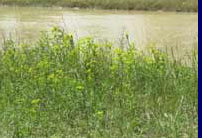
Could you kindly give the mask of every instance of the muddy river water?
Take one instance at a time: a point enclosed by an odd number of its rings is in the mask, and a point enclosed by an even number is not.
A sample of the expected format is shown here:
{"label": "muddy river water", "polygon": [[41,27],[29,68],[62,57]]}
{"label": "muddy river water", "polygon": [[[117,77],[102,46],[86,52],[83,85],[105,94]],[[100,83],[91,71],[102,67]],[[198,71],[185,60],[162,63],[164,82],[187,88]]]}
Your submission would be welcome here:
{"label": "muddy river water", "polygon": [[178,47],[179,51],[184,51],[188,50],[194,46],[198,41],[198,13],[186,13],[164,12],[154,12],[132,11],[117,11],[113,10],[109,11],[105,10],[83,10],[79,9],[55,8],[24,7],[0,7],[0,39],[2,40],[10,36],[14,38],[20,39],[25,41],[36,40],[40,35],[40,31],[45,31],[54,26],[62,26],[66,31],[74,33],[76,37],[80,37],[89,35],[95,37],[96,39],[116,41],[120,39],[126,31],[130,36],[130,40],[136,43],[137,47],[141,48],[145,47],[149,44],[154,43],[159,47]]}

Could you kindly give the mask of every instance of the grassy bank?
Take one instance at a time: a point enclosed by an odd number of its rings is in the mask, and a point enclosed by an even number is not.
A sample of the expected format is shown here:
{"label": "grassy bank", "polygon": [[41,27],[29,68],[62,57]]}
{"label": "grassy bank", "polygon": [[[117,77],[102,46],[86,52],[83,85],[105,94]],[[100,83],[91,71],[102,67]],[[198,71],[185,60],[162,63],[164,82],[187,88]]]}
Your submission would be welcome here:
{"label": "grassy bank", "polygon": [[198,11],[198,0],[84,0],[35,0],[0,0],[0,4],[4,5],[8,5],[33,6],[54,6],[71,7],[90,8],[113,9],[134,10],[155,10],[184,11]]}
{"label": "grassy bank", "polygon": [[114,46],[110,43],[99,43],[88,37],[80,39],[75,43],[72,35],[66,34],[58,28],[54,28],[52,32],[48,34],[44,34],[35,45],[23,44],[17,44],[12,41],[7,41],[0,53],[0,137],[8,137],[25,138],[29,137],[38,138],[46,137],[61,138],[63,137],[76,138],[82,137],[87,138],[116,138],[149,137],[158,138],[163,137],[172,138],[187,137],[196,138],[198,129],[198,64],[195,52],[190,59],[190,65],[186,66],[177,62],[171,61],[166,54],[151,48],[147,54],[137,51],[132,44],[128,41],[126,35],[125,48]]}

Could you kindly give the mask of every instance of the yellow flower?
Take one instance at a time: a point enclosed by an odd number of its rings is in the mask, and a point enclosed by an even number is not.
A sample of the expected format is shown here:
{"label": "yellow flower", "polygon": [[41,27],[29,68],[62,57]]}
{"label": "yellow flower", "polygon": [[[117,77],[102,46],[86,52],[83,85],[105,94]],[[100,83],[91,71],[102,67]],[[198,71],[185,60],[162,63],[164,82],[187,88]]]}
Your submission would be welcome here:
{"label": "yellow flower", "polygon": [[75,88],[80,91],[84,90],[84,87],[80,85]]}
{"label": "yellow flower", "polygon": [[103,116],[103,111],[98,111],[97,114],[100,118],[101,117]]}
{"label": "yellow flower", "polygon": [[38,104],[40,101],[40,99],[34,99],[34,101],[33,99],[31,103],[34,104]]}

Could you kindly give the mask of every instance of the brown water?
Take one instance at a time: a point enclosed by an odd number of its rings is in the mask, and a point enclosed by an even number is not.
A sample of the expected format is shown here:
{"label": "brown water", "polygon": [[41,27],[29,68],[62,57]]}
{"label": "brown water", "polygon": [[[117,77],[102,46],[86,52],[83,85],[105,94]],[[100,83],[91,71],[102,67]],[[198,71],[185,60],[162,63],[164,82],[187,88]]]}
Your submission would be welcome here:
{"label": "brown water", "polygon": [[90,35],[98,39],[106,39],[114,41],[118,40],[122,37],[124,32],[128,32],[130,36],[131,41],[135,41],[137,47],[141,48],[145,47],[149,43],[155,43],[159,47],[178,47],[181,51],[185,51],[193,48],[194,44],[198,42],[198,13],[186,13],[164,12],[145,12],[129,11],[131,12],[123,11],[113,11],[91,10],[68,9],[56,8],[47,8],[25,7],[0,7],[0,39],[6,36],[7,37],[10,35],[25,40],[36,40],[41,32],[47,30],[53,26],[60,26],[64,27],[67,31],[75,33],[76,36],[79,37]]}

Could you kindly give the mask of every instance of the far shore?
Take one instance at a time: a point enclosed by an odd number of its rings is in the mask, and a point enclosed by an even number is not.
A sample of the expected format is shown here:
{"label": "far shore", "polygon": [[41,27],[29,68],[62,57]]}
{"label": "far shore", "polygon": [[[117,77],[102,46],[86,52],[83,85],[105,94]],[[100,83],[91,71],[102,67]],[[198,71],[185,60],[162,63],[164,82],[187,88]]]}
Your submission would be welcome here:
{"label": "far shore", "polygon": [[111,0],[106,3],[106,1],[100,0],[91,0],[87,1],[79,0],[56,0],[58,1],[46,0],[41,1],[31,0],[27,1],[23,0],[0,0],[0,5],[3,6],[22,6],[51,7],[72,8],[76,10],[81,9],[96,9],[113,10],[117,10],[138,11],[165,11],[186,12],[198,12],[198,0],[152,0],[148,2],[147,0],[140,0],[142,1],[134,0]]}

